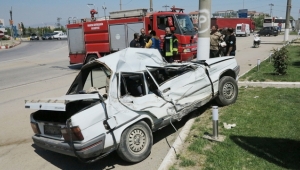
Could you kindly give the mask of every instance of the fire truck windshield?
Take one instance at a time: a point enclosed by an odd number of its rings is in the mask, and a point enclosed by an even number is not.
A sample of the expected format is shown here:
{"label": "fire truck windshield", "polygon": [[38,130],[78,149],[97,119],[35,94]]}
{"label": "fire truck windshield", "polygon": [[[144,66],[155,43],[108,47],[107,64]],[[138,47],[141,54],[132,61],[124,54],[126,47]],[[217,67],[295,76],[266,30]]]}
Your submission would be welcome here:
{"label": "fire truck windshield", "polygon": [[178,24],[182,32],[185,34],[188,32],[190,33],[194,33],[195,31],[191,20],[189,16],[187,15],[183,15],[177,14],[179,15],[175,15],[178,22]]}

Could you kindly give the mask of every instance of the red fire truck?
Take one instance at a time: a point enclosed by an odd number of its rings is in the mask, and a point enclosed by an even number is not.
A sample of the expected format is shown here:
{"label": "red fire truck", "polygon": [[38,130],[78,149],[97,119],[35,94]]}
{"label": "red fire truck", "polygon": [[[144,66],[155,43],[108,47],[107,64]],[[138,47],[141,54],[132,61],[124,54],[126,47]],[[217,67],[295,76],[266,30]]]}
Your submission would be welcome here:
{"label": "red fire truck", "polygon": [[182,11],[184,9],[172,7],[170,11],[164,11],[147,13],[147,9],[141,9],[111,12],[110,13],[109,19],[102,19],[102,20],[94,18],[95,10],[91,11],[91,19],[82,19],[79,21],[75,21],[67,25],[69,53],[70,64],[77,64],[81,63],[84,64],[90,61],[125,48],[129,47],[130,42],[133,38],[134,33],[140,33],[140,28],[145,28],[146,34],[150,30],[155,30],[158,37],[163,40],[165,33],[165,28],[169,26],[179,40],[178,55],[174,58],[177,60],[186,61],[195,57],[197,48],[197,33],[194,28],[189,16]]}
{"label": "red fire truck", "polygon": [[250,28],[250,30],[252,33],[255,29],[255,24],[254,20],[253,20],[250,18],[211,18],[211,25],[218,25],[219,29],[228,28],[230,27],[235,29],[237,24],[242,24],[240,23],[249,24]]}

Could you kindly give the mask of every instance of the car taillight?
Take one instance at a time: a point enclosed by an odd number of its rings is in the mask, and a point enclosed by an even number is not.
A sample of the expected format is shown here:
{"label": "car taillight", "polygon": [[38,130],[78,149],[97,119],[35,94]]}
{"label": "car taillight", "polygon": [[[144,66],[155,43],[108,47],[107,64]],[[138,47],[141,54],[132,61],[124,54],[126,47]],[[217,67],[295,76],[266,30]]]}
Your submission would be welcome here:
{"label": "car taillight", "polygon": [[[72,127],[71,130],[72,140],[75,141],[80,141],[84,140],[84,138],[81,132],[81,130],[77,125],[76,127]],[[70,133],[69,135],[68,130],[67,128],[63,128],[62,127],[61,132],[65,141],[69,141],[71,140],[70,137]]]}
{"label": "car taillight", "polygon": [[40,131],[37,123],[31,122],[31,126],[34,133],[36,134],[40,134]]}

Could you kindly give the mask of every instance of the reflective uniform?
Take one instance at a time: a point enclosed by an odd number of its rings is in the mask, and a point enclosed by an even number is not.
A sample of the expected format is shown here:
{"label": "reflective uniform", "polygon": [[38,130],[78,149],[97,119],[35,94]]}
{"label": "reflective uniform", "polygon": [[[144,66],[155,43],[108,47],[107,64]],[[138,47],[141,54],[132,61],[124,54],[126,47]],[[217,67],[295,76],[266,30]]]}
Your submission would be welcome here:
{"label": "reflective uniform", "polygon": [[176,36],[172,34],[167,34],[169,35],[165,35],[164,40],[163,47],[163,51],[164,53],[163,54],[165,58],[168,62],[173,62],[174,58],[174,56],[178,54],[178,40]]}

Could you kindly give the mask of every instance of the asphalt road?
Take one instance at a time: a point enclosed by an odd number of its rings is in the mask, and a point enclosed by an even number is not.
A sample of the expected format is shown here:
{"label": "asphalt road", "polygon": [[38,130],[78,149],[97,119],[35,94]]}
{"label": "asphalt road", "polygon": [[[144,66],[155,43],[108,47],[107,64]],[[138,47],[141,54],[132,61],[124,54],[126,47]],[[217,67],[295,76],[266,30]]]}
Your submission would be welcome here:
{"label": "asphalt road", "polygon": [[[35,99],[60,96],[65,94],[79,70],[81,66],[69,66],[67,41],[36,41],[34,42],[24,42],[17,47],[5,50],[0,50],[0,127],[1,131],[0,136],[0,167],[7,170],[14,169],[106,169],[123,169],[144,169],[151,170],[157,169],[177,136],[172,126],[168,126],[154,133],[154,144],[151,155],[145,160],[136,164],[129,164],[121,160],[115,152],[107,157],[92,164],[85,164],[80,162],[76,158],[55,153],[38,148],[33,143],[31,137],[33,133],[30,125],[29,116],[32,111],[24,108],[24,99]],[[262,45],[258,48],[252,48],[253,36],[248,37],[237,37],[237,53],[236,57],[241,67],[241,74],[249,70],[257,63],[257,58],[262,60],[268,56],[270,49],[282,46],[283,36],[273,37],[262,37]],[[180,129],[187,120],[183,120],[175,124],[176,128]]]}

